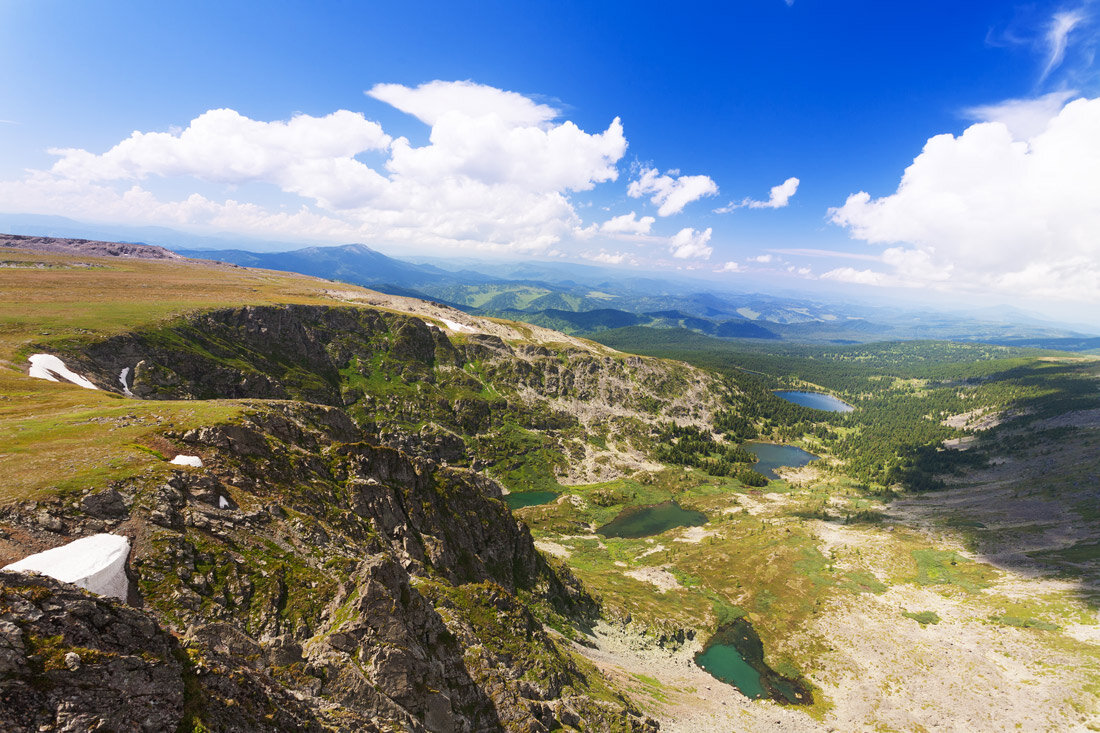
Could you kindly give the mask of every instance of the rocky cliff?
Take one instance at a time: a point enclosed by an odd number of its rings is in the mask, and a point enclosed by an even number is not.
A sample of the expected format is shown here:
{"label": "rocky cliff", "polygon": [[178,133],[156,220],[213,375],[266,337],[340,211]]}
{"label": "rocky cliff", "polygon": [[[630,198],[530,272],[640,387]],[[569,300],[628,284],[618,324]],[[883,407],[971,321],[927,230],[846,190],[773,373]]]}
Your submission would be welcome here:
{"label": "rocky cliff", "polygon": [[652,426],[662,420],[702,426],[731,394],[729,387],[708,373],[681,364],[625,355],[577,342],[550,342],[500,337],[487,319],[474,319],[475,326],[453,334],[428,319],[377,309],[346,307],[286,306],[216,310],[91,344],[74,344],[70,361],[102,387],[149,399],[202,399],[235,398],[289,399],[341,407],[374,440],[416,454],[478,468],[489,467],[501,479],[537,471],[571,482],[601,481],[644,465],[653,445]]}
{"label": "rocky cliff", "polygon": [[502,501],[503,489],[622,471],[647,460],[659,419],[704,425],[725,396],[722,385],[694,369],[576,346],[504,339],[490,333],[451,333],[421,318],[373,309],[287,306],[230,309],[199,314],[96,342],[75,341],[63,346],[66,361],[102,387],[146,399],[246,401],[237,420],[164,435],[149,450],[199,456],[202,468],[162,468],[86,490],[82,496],[11,504],[0,511],[0,526],[9,545],[38,549],[103,530],[132,538],[130,608],[48,580],[0,573],[0,721],[10,730],[86,729],[544,731],[562,729],[642,731],[656,727],[572,650],[568,637],[598,616],[598,605],[563,567],[549,565]]}

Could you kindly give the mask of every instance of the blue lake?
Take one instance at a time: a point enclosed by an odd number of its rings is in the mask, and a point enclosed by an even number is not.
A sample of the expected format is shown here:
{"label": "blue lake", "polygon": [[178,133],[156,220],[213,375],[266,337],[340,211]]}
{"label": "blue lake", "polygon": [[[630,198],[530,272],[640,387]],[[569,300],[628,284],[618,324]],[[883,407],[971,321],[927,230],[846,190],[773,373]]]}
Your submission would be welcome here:
{"label": "blue lake", "polygon": [[706,515],[698,511],[682,509],[675,501],[667,501],[660,504],[643,507],[628,507],[609,523],[597,529],[597,533],[607,537],[636,538],[652,536],[676,527],[687,526],[701,526],[707,522]]}
{"label": "blue lake", "polygon": [[756,442],[747,442],[742,446],[757,457],[758,462],[751,467],[769,479],[778,479],[775,469],[779,467],[787,467],[798,468],[820,458],[813,454],[794,446]]}
{"label": "blue lake", "polygon": [[854,407],[830,395],[821,393],[798,391],[784,391],[773,392],[779,397],[789,402],[813,409],[835,412],[851,412]]}

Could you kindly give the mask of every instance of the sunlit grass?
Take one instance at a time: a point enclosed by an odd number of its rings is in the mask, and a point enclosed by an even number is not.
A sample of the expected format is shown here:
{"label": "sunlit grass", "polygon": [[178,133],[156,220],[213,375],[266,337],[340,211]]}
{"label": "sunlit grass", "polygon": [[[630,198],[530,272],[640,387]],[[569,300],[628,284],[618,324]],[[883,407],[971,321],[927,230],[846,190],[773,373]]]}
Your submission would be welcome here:
{"label": "sunlit grass", "polygon": [[[27,352],[62,342],[99,339],[205,309],[248,305],[303,304],[347,305],[324,294],[334,284],[316,278],[190,261],[163,261],[75,256],[33,252],[5,251],[5,258],[14,262],[43,262],[50,266],[42,269],[0,267],[0,502],[40,498],[92,488],[149,470],[163,470],[165,463],[139,446],[168,430],[181,430],[231,419],[242,407],[231,401],[195,402],[161,402],[126,399],[110,393],[32,378],[25,373]],[[77,260],[95,267],[62,267]],[[341,283],[340,290],[360,290]]]}

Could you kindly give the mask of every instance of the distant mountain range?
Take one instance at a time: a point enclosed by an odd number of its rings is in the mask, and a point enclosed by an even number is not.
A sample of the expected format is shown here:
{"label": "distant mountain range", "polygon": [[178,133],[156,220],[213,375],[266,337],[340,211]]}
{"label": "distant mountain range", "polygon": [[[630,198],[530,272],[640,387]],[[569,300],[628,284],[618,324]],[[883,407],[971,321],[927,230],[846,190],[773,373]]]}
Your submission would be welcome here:
{"label": "distant mountain range", "polygon": [[196,250],[176,248],[175,252],[188,257],[225,262],[250,267],[294,272],[329,279],[370,286],[391,285],[404,289],[418,286],[486,280],[492,279],[478,273],[453,274],[428,265],[416,265],[388,257],[360,243],[342,246],[312,247],[286,252],[258,252],[243,250]]}
{"label": "distant mountain range", "polygon": [[950,339],[1079,351],[1100,347],[1100,339],[1024,316],[1011,323],[997,322],[992,314],[973,315],[852,306],[758,294],[721,293],[692,290],[701,286],[698,282],[641,277],[617,278],[611,269],[564,263],[470,264],[462,269],[446,269],[425,261],[414,263],[391,258],[359,243],[344,246],[312,247],[285,252],[217,251],[176,249],[180,254],[252,267],[290,271],[362,285],[386,292],[435,300],[473,313],[524,321],[577,335],[633,326],[686,329],[718,338],[787,340],[836,343],[920,339]]}
{"label": "distant mountain range", "polygon": [[706,282],[675,275],[624,273],[612,268],[563,262],[526,261],[509,263],[418,258],[413,261],[389,257],[363,244],[293,248],[286,243],[192,235],[160,227],[98,227],[63,218],[0,215],[0,226],[13,233],[70,236],[162,245],[184,256],[274,270],[289,271],[366,286],[379,291],[437,301],[476,314],[530,322],[575,335],[628,327],[682,328],[718,338],[843,343],[895,340],[942,339],[1080,351],[1100,349],[1100,331],[1084,332],[1006,308],[951,313],[896,307],[880,307],[757,293],[721,292]]}

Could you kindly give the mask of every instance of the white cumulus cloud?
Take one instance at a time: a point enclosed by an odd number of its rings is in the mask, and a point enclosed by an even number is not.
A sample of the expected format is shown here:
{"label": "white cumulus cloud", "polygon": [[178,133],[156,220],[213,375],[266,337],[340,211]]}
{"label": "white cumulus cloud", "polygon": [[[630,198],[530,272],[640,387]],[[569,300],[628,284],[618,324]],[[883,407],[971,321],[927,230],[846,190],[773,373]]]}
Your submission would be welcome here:
{"label": "white cumulus cloud", "polygon": [[652,203],[658,206],[658,216],[665,217],[681,212],[687,205],[701,198],[718,194],[718,186],[711,178],[705,175],[683,176],[675,175],[671,172],[662,175],[656,168],[644,168],[638,178],[630,182],[627,192],[630,197],[639,198],[652,194],[650,199]]}
{"label": "white cumulus cloud", "polygon": [[625,262],[631,264],[636,264],[634,258],[627,253],[619,251],[610,253],[603,250],[597,252],[583,252],[579,255],[584,259],[602,264],[619,265]]}
{"label": "white cumulus cloud", "polygon": [[[60,158],[49,171],[33,171],[20,181],[0,182],[0,195],[10,209],[38,213],[86,214],[95,219],[222,228],[233,221],[253,224],[252,235],[294,230],[297,236],[345,241],[354,238],[385,244],[414,244],[422,247],[453,246],[493,250],[544,251],[574,232],[581,223],[569,196],[618,178],[617,164],[628,146],[617,117],[603,132],[589,134],[570,121],[555,122],[558,111],[515,93],[467,82],[435,82],[412,88],[395,85],[376,85],[370,94],[418,117],[431,126],[428,145],[414,146],[404,137],[392,139],[379,124],[344,109],[323,117],[297,115],[286,121],[256,121],[228,109],[211,110],[195,118],[182,130],[170,132],[136,132],[102,154],[67,147],[50,151]],[[220,202],[196,193],[179,200],[160,200],[134,183],[151,179],[195,179],[214,184],[267,183],[302,201],[298,212],[274,211],[228,198]]]}
{"label": "white cumulus cloud", "polygon": [[[882,261],[893,270],[882,276],[892,282],[1030,296],[1100,302],[1100,134],[1100,99],[1078,99],[1065,106],[1041,132],[1028,139],[1016,139],[1003,122],[973,124],[961,136],[941,135],[929,139],[921,153],[906,170],[895,193],[874,200],[866,191],[851,195],[843,206],[830,210],[830,220],[871,244],[896,244],[882,252]],[[834,279],[862,277],[869,282],[875,278],[844,267],[833,274]]]}
{"label": "white cumulus cloud", "polygon": [[747,204],[751,208],[781,208],[787,206],[791,197],[795,194],[800,183],[799,179],[795,177],[790,177],[780,184],[771,188],[768,201],[751,201]]}
{"label": "white cumulus cloud", "polygon": [[867,269],[860,270],[850,267],[840,267],[821,274],[821,279],[858,284],[880,286],[890,284],[895,284],[893,280],[884,274]]}
{"label": "white cumulus cloud", "polygon": [[68,178],[87,180],[138,179],[151,175],[169,176],[186,175],[217,182],[241,183],[278,177],[284,170],[317,163],[346,160],[361,152],[388,148],[391,140],[377,123],[365,119],[361,114],[340,110],[324,117],[298,115],[287,121],[264,122],[250,119],[230,109],[216,109],[203,113],[178,134],[169,132],[135,132],[103,154],[96,155],[80,149],[54,148],[48,152],[61,157],[52,168],[53,173]]}
{"label": "white cumulus cloud", "polygon": [[264,122],[250,119],[228,108],[204,112],[180,132],[136,132],[99,156],[81,149],[57,148],[48,151],[60,157],[50,171],[59,178],[81,181],[137,180],[151,176],[168,177],[188,176],[211,182],[237,184],[259,181],[274,183],[286,191],[315,199],[330,208],[340,208],[378,193],[385,184],[383,176],[352,157],[366,151],[387,149],[392,141],[377,123],[365,119],[363,115],[342,110],[320,118],[300,114],[287,121]]}
{"label": "white cumulus cloud", "polygon": [[600,225],[600,231],[609,234],[649,234],[652,226],[655,222],[655,218],[650,216],[637,217],[635,211],[611,218]]}
{"label": "white cumulus cloud", "polygon": [[673,257],[681,259],[709,259],[714,249],[707,244],[711,240],[712,228],[699,232],[692,228],[683,228],[669,239],[669,249]]}

